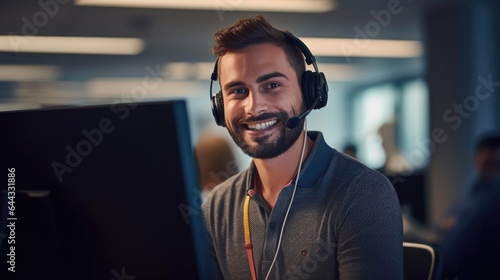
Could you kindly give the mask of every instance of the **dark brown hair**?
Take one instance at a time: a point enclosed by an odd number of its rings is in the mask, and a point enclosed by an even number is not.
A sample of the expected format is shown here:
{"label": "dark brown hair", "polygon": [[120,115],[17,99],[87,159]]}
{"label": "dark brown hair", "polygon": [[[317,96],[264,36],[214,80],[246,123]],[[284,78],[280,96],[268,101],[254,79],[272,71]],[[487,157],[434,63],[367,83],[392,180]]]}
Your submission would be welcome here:
{"label": "dark brown hair", "polygon": [[290,32],[278,30],[271,25],[267,19],[260,15],[253,18],[240,19],[230,26],[217,32],[215,35],[215,43],[212,49],[212,53],[219,58],[229,51],[239,50],[249,46],[264,43],[272,43],[283,49],[289,63],[296,73],[299,83],[301,83],[301,77],[303,72],[305,72],[305,62],[304,57],[300,49],[287,39],[283,33],[286,32],[291,35]]}

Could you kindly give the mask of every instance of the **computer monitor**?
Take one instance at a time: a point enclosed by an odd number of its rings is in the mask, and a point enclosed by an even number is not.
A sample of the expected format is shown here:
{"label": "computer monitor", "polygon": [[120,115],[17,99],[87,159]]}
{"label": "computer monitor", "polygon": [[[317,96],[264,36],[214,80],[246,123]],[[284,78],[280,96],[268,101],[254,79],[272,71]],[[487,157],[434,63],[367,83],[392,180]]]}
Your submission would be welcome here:
{"label": "computer monitor", "polygon": [[205,273],[206,246],[201,212],[197,168],[193,155],[186,104],[183,100],[117,103],[105,105],[63,107],[0,112],[0,167],[3,179],[0,230],[1,265],[1,279],[117,279],[208,279],[209,275]]}

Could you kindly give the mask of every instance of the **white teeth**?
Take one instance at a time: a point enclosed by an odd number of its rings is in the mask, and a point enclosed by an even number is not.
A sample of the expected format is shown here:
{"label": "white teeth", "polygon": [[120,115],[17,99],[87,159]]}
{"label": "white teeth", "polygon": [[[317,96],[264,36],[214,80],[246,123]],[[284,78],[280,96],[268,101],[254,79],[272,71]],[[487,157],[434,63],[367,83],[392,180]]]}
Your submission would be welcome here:
{"label": "white teeth", "polygon": [[263,123],[253,124],[248,124],[248,128],[254,130],[263,130],[268,128],[273,125],[278,121],[276,120],[271,120],[273,121],[268,121]]}

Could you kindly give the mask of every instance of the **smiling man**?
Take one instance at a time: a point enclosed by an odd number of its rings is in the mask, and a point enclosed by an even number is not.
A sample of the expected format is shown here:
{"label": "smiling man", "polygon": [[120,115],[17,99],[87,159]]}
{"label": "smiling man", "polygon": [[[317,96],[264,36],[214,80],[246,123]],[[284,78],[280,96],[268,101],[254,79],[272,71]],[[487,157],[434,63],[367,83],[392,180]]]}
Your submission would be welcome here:
{"label": "smiling man", "polygon": [[[212,108],[216,122],[226,128],[237,145],[253,159],[249,168],[225,181],[214,189],[203,205],[204,215],[213,259],[220,279],[403,279],[402,238],[402,221],[399,203],[393,187],[383,175],[328,146],[320,132],[307,131],[305,117],[311,110],[325,107],[327,98],[326,78],[318,70],[313,56],[304,44],[290,33],[277,30],[262,16],[243,19],[216,33],[213,54],[218,56],[211,82],[219,81],[221,91],[212,96]],[[305,62],[314,64],[315,72],[306,71]]]}

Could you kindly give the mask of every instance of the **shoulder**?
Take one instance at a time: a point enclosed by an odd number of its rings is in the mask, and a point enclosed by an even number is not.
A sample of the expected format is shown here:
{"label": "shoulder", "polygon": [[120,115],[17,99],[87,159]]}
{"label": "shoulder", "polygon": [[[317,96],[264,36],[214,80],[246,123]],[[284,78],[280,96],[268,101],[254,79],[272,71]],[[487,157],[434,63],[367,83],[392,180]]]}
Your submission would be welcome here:
{"label": "shoulder", "polygon": [[386,188],[390,190],[394,189],[387,177],[378,171],[371,168],[367,166],[361,162],[334,149],[334,154],[331,161],[332,168],[335,173],[337,177],[339,177],[351,187],[359,186],[360,187],[368,187],[373,186],[382,188]]}
{"label": "shoulder", "polygon": [[396,191],[391,183],[385,175],[346,155],[340,152],[335,150],[332,160],[330,170],[332,174],[332,178],[338,187],[338,192],[343,198],[343,202],[347,205],[355,202],[360,204],[381,205],[399,207],[399,202]]}
{"label": "shoulder", "polygon": [[327,189],[325,191],[334,191],[337,197],[347,195],[353,192],[356,193],[367,188],[381,192],[387,192],[396,195],[394,188],[386,176],[379,172],[367,166],[361,162],[329,146],[324,140],[321,133],[310,133],[309,135],[315,142],[311,156],[305,163],[304,184],[309,184],[314,185],[318,183]]}

